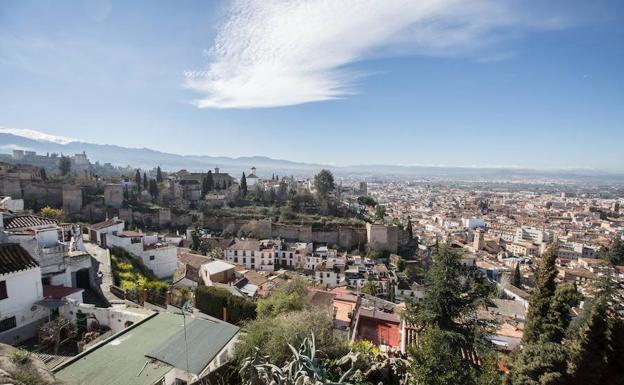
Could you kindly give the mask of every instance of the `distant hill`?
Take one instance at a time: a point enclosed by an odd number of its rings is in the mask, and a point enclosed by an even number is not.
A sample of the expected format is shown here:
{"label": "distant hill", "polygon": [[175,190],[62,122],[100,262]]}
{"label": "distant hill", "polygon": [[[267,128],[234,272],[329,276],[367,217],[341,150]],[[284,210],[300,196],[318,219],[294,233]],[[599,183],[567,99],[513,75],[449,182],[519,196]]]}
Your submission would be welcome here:
{"label": "distant hill", "polygon": [[114,145],[86,143],[68,138],[59,137],[31,130],[8,129],[0,127],[0,153],[11,153],[13,149],[23,149],[35,151],[40,154],[53,153],[72,154],[86,152],[91,162],[109,163],[120,166],[128,166],[149,169],[159,165],[166,170],[175,170],[186,169],[190,171],[203,171],[217,167],[235,176],[253,166],[257,167],[259,175],[266,176],[275,173],[282,175],[310,176],[322,168],[327,168],[339,175],[354,175],[375,177],[382,176],[395,176],[446,179],[499,180],[504,179],[525,180],[555,180],[591,182],[609,182],[624,183],[624,175],[591,170],[539,170],[520,168],[440,167],[383,165],[356,165],[339,167],[274,159],[262,156],[240,157],[236,158],[230,157],[201,155],[182,155],[167,153],[146,148],[131,148]]}

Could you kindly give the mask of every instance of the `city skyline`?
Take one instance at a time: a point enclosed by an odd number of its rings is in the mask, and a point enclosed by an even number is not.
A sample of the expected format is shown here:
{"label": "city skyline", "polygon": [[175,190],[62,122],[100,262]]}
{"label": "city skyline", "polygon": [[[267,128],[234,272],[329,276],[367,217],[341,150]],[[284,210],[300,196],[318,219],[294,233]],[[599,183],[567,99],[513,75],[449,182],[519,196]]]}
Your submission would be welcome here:
{"label": "city skyline", "polygon": [[592,4],[555,2],[545,6],[533,1],[521,9],[513,2],[479,1],[468,6],[452,1],[430,1],[419,7],[409,2],[392,2],[381,11],[372,3],[345,3],[348,9],[335,8],[328,2],[313,2],[305,8],[301,2],[223,3],[154,4],[150,7],[113,1],[61,4],[6,2],[0,6],[0,77],[5,89],[0,95],[0,126],[18,129],[30,129],[87,142],[149,148],[171,153],[222,156],[259,156],[330,165],[373,164],[593,169],[622,173],[624,165],[618,146],[624,138],[622,119],[624,51],[622,47],[622,6],[610,0]]}

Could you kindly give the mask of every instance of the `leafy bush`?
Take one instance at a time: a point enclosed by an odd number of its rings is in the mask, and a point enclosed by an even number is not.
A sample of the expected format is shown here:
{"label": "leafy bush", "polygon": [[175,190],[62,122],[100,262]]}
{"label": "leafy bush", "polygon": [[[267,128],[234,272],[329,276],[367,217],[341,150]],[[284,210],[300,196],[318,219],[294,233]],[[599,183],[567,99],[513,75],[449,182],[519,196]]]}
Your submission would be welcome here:
{"label": "leafy bush", "polygon": [[22,365],[26,363],[30,360],[30,352],[29,352],[25,350],[19,349],[11,353],[10,357],[9,357],[11,362],[17,365]]}
{"label": "leafy bush", "polygon": [[257,311],[259,317],[274,317],[280,314],[288,312],[304,310],[307,306],[307,283],[301,279],[297,279],[278,289],[268,299],[262,299],[258,301]]}
{"label": "leafy bush", "polygon": [[319,357],[328,358],[334,358],[342,356],[347,351],[345,342],[333,334],[332,321],[326,313],[317,311],[306,310],[281,314],[276,317],[263,317],[249,323],[245,326],[246,333],[237,346],[235,354],[239,362],[243,362],[244,358],[253,356],[257,350],[262,356],[266,356],[276,365],[284,365],[291,352],[289,345],[299,346],[310,333],[315,334],[316,346],[319,350]]}
{"label": "leafy bush", "polygon": [[227,308],[228,317],[227,322],[235,324],[239,324],[244,321],[256,318],[256,304],[248,299],[235,296],[225,289],[221,288],[205,286],[199,286],[195,293],[196,297],[196,307],[204,313],[219,319],[223,319],[223,309]]}

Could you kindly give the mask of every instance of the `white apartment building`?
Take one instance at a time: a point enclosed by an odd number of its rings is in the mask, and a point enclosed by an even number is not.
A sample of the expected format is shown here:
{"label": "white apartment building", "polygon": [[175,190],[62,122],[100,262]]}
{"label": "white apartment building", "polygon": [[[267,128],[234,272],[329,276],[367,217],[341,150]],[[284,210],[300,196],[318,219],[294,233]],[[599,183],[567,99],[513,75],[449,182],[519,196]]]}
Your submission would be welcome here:
{"label": "white apartment building", "polygon": [[228,248],[224,250],[224,258],[227,262],[243,266],[247,269],[251,269],[265,271],[275,271],[275,261],[277,257],[277,253],[281,245],[281,241],[275,240],[237,239],[232,242]]}
{"label": "white apartment building", "polygon": [[549,243],[553,241],[554,237],[552,231],[531,227],[523,226],[516,229],[514,240],[515,242],[519,242],[526,241],[536,243]]}

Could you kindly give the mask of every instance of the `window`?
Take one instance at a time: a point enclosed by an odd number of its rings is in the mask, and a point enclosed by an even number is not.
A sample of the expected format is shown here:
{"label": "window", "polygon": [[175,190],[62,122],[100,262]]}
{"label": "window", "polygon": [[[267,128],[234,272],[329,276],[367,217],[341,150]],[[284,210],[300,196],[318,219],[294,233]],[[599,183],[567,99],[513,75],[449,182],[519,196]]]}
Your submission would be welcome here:
{"label": "window", "polygon": [[238,255],[238,251],[236,249],[234,252],[235,257],[236,256]]}
{"label": "window", "polygon": [[0,300],[8,298],[7,288],[6,281],[0,281]]}
{"label": "window", "polygon": [[234,263],[238,263],[238,258],[236,257],[234,257]]}
{"label": "window", "polygon": [[3,331],[9,330],[16,327],[16,318],[17,317],[13,316],[0,321],[0,332],[5,332]]}
{"label": "window", "polygon": [[151,261],[155,260],[155,256],[153,255],[152,254],[149,258],[150,262]]}

